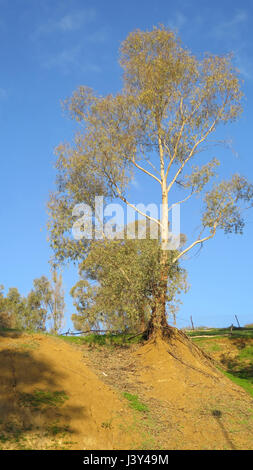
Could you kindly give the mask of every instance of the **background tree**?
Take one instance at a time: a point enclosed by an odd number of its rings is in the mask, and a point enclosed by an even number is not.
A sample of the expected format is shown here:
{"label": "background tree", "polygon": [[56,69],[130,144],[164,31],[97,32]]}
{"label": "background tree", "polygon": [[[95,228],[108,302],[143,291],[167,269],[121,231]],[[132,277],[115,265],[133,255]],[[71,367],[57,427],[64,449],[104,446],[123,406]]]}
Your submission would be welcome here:
{"label": "background tree", "polygon": [[7,306],[7,302],[5,297],[4,296],[4,286],[2,285],[0,285],[0,328],[10,328],[12,327],[13,321],[11,317],[8,312]]}
{"label": "background tree", "polygon": [[32,289],[29,293],[26,299],[25,306],[23,310],[21,328],[25,329],[46,331],[47,309],[43,305],[41,298],[40,292],[36,289]]}
{"label": "background tree", "polygon": [[24,319],[26,315],[26,298],[22,297],[17,288],[13,287],[9,288],[5,301],[7,314],[10,320],[10,327],[13,328],[23,328],[24,323]]}
{"label": "background tree", "polygon": [[51,301],[49,306],[50,308],[50,316],[52,323],[51,329],[53,333],[58,333],[63,325],[65,305],[64,296],[64,291],[62,285],[62,275],[57,273],[56,269],[52,274],[52,282]]}
{"label": "background tree", "polygon": [[51,332],[57,333],[61,329],[64,315],[65,302],[64,301],[64,292],[62,288],[62,276],[55,271],[53,271],[52,276],[52,281],[50,282],[46,276],[42,276],[34,280],[34,288],[31,292],[31,294],[35,295],[38,300],[40,308],[41,315],[42,329],[45,330],[46,328],[46,322],[51,322]]}
{"label": "background tree", "polygon": [[33,280],[33,287],[26,297],[21,296],[17,288],[10,288],[5,298],[2,285],[0,292],[0,327],[7,328],[28,329],[45,331],[49,325],[50,321],[52,322],[52,332],[57,333],[62,326],[65,306],[64,299],[64,293],[62,287],[62,277],[55,272],[52,274],[52,284],[45,275]]}
{"label": "background tree", "polygon": [[83,239],[74,244],[70,237],[71,213],[74,203],[90,201],[95,193],[118,198],[126,204],[134,207],[127,195],[127,189],[136,172],[144,173],[159,190],[162,206],[161,219],[151,219],[159,226],[161,234],[160,279],[156,290],[153,294],[155,301],[150,324],[150,334],[156,336],[173,334],[173,330],[168,327],[166,319],[166,305],[169,270],[168,258],[170,254],[168,248],[169,237],[168,216],[171,203],[182,204],[202,193],[203,211],[200,215],[201,226],[199,236],[187,246],[182,247],[172,260],[174,264],[193,248],[214,237],[219,229],[229,232],[241,233],[243,228],[243,210],[252,204],[253,187],[246,179],[237,174],[230,179],[210,185],[211,178],[216,174],[219,161],[212,160],[196,165],[196,161],[211,142],[210,138],[219,125],[234,121],[241,112],[241,91],[240,81],[229,56],[216,56],[207,54],[200,60],[182,46],[178,36],[163,26],[147,32],[133,31],[122,44],[120,52],[120,63],[123,69],[123,90],[115,95],[97,96],[88,87],[80,87],[67,102],[70,114],[80,125],[73,145],[62,145],[57,149],[58,188],[49,201],[51,241],[57,259],[76,259],[86,256],[90,242]]}

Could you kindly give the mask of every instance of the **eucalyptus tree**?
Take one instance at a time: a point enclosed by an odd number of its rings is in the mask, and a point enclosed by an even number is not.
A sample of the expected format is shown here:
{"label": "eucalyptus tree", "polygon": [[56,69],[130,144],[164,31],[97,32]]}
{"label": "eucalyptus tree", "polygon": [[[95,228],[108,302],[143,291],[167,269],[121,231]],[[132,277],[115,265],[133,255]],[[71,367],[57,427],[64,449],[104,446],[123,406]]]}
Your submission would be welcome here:
{"label": "eucalyptus tree", "polygon": [[0,285],[0,328],[8,328],[12,327],[13,323],[13,319],[11,317],[10,313],[8,312],[7,301],[4,295],[4,286],[2,285]]}
{"label": "eucalyptus tree", "polygon": [[33,298],[37,300],[38,308],[40,313],[41,323],[41,329],[46,330],[47,324],[51,324],[51,332],[57,333],[61,329],[63,321],[65,305],[64,296],[64,292],[62,286],[62,276],[54,270],[52,274],[52,282],[46,276],[42,276],[34,280],[33,283],[34,286],[32,290],[29,294],[32,300]]}
{"label": "eucalyptus tree", "polygon": [[[92,328],[122,331],[143,332],[147,329],[155,304],[154,292],[156,292],[159,282],[161,249],[158,240],[149,239],[137,240],[124,238],[123,240],[112,240],[94,241],[86,258],[81,262],[79,267],[80,279],[71,291],[77,311],[72,317],[75,328],[84,331]],[[168,314],[174,321],[178,306],[180,293],[188,289],[186,270],[180,267],[178,263],[171,263],[174,252],[170,251],[168,258],[168,287],[166,295],[166,299]]]}
{"label": "eucalyptus tree", "polygon": [[[129,199],[129,186],[138,173],[142,173],[159,192],[162,209],[160,217],[151,220],[159,226],[161,235],[160,278],[154,295],[155,305],[151,313],[150,332],[153,336],[170,334],[166,319],[166,300],[168,285],[169,265],[178,262],[191,250],[214,237],[218,231],[241,233],[244,225],[243,212],[245,206],[252,206],[253,186],[243,177],[237,174],[226,180],[219,180],[211,185],[212,177],[217,173],[219,162],[216,158],[209,160],[208,152],[204,163],[200,153],[212,143],[211,138],[219,125],[235,121],[242,111],[241,101],[242,97],[240,78],[232,63],[231,57],[207,54],[200,60],[183,46],[179,38],[167,28],[161,26],[145,32],[137,30],[129,34],[120,49],[120,64],[123,70],[123,88],[118,93],[101,96],[86,86],[80,86],[66,103],[71,116],[79,125],[73,144],[61,144],[57,150],[58,187],[49,202],[51,243],[58,260],[85,258],[90,247],[90,240],[72,241],[71,228],[73,223],[72,210],[75,203],[88,202],[92,207],[94,195],[100,194],[108,198],[117,198],[135,210],[135,203]],[[189,202],[197,195],[202,197],[203,209],[199,214],[201,228],[197,237],[187,245],[178,247],[170,264],[168,245],[170,240],[168,215],[171,204],[181,205]],[[177,186],[183,194],[176,200]]]}

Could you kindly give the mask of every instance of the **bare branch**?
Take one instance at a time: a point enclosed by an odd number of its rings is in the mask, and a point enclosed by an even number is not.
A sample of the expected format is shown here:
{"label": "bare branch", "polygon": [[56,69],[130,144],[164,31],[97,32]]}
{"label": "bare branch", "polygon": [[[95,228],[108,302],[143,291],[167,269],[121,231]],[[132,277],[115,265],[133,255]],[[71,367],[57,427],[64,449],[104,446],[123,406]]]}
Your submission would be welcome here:
{"label": "bare branch", "polygon": [[179,254],[179,255],[174,258],[172,262],[174,263],[180,259],[183,255],[189,251],[195,246],[198,244],[200,244],[214,237],[214,236],[216,232],[216,228],[215,228],[210,235],[201,239],[197,240],[194,242],[188,247],[180,253]]}
{"label": "bare branch", "polygon": [[172,160],[172,157],[170,149],[167,145],[165,141],[166,140],[163,140],[163,144],[169,155],[170,160]]}
{"label": "bare branch", "polygon": [[[126,204],[130,207],[132,208],[138,213],[148,219],[152,221],[161,226],[161,224],[159,220],[152,217],[151,217],[140,210],[133,204],[130,203],[123,195],[118,186],[115,182],[112,182],[113,186],[116,188],[119,198]],[[110,178],[109,175],[108,178]]]}
{"label": "bare branch", "polygon": [[227,102],[227,97],[224,101],[223,105],[220,110],[218,114],[212,124],[206,132],[203,137],[200,138],[194,145],[188,156],[184,161],[169,185],[168,186],[167,191],[168,193],[175,182],[177,178],[182,171],[187,162],[188,162],[193,155],[195,151],[200,144],[205,141],[208,136],[214,130],[215,126],[225,107]]}
{"label": "bare branch", "polygon": [[161,184],[161,180],[153,174],[139,165],[139,164],[136,163],[134,159],[129,160],[131,161],[136,168],[140,169],[140,170],[154,179],[160,184]]}
{"label": "bare branch", "polygon": [[171,210],[173,205],[180,204],[184,203],[185,202],[192,196],[194,196],[192,195],[196,193],[192,191],[191,193],[182,200],[175,203],[169,207],[168,211],[169,211]]}
{"label": "bare branch", "polygon": [[[201,244],[208,240],[213,238],[215,236],[217,229],[218,224],[222,216],[222,211],[221,209],[220,213],[215,222],[213,225],[212,231],[211,231],[210,235],[205,237],[201,239],[199,239],[194,242],[184,250],[177,256],[174,258],[172,262],[174,263],[179,259],[186,253],[192,249],[195,246],[199,244]],[[202,233],[204,229],[205,228],[203,228]]]}
{"label": "bare branch", "polygon": [[204,136],[195,143],[187,158],[184,161],[176,173],[176,174],[169,185],[168,184],[167,192],[169,192],[171,188],[182,171],[187,162],[190,160],[194,153],[196,149],[208,136],[213,130],[217,122],[218,118],[219,117],[217,117],[205,134]]}
{"label": "bare branch", "polygon": [[150,161],[151,160],[146,160],[146,161],[155,171],[159,176],[159,173],[156,167],[155,168],[155,164],[154,166]]}

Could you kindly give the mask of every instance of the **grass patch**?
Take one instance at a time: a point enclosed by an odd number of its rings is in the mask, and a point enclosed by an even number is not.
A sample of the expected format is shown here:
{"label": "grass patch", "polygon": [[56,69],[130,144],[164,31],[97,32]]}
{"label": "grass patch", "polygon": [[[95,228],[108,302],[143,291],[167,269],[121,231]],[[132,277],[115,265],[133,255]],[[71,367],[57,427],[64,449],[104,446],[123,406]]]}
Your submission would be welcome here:
{"label": "grass patch", "polygon": [[240,359],[247,359],[252,360],[253,363],[253,347],[252,345],[248,345],[250,346],[247,346],[240,351],[239,356]]}
{"label": "grass patch", "polygon": [[105,429],[111,429],[112,425],[111,420],[109,421],[102,422],[101,427]]}
{"label": "grass patch", "polygon": [[139,399],[138,395],[133,395],[127,392],[124,392],[123,395],[128,401],[129,402],[129,406],[135,410],[142,412],[148,412],[149,410],[148,406],[142,403]]}
{"label": "grass patch", "polygon": [[39,348],[39,343],[35,341],[28,343],[24,343],[16,345],[19,347],[17,348],[19,348],[27,350],[35,350]]}
{"label": "grass patch", "polygon": [[[220,358],[223,367],[217,367],[221,372],[232,381],[242,388],[253,397],[253,346],[251,340],[253,329],[242,329],[236,329],[232,336],[227,336],[227,342],[219,344],[219,339],[206,337],[194,338],[194,334],[192,340],[207,352],[221,351]],[[237,355],[231,357],[228,353],[228,347],[234,338],[239,339],[233,343],[233,348],[237,347]],[[220,334],[221,329],[215,331]],[[200,332],[195,331],[191,333],[196,334]],[[202,331],[203,335],[207,333],[206,331]],[[208,333],[213,333],[213,330]]]}
{"label": "grass patch", "polygon": [[222,371],[224,374],[226,376],[232,381],[243,388],[243,389],[253,397],[253,377],[250,379],[249,377],[248,379],[239,377],[230,372],[229,372],[222,370]]}
{"label": "grass patch", "polygon": [[217,351],[221,351],[222,349],[222,347],[221,346],[217,344],[212,344],[214,345],[210,345],[209,349],[211,349],[209,350],[215,352]]}
{"label": "grass patch", "polygon": [[64,391],[56,391],[54,392],[42,390],[36,390],[32,393],[24,393],[20,394],[19,401],[21,405],[30,407],[34,409],[34,410],[38,410],[42,408],[49,407],[59,406],[63,404],[68,398]]}
{"label": "grass patch", "polygon": [[57,423],[48,426],[47,431],[48,435],[55,436],[61,434],[63,438],[64,437],[65,437],[67,433],[70,433],[69,426],[61,426]]}
{"label": "grass patch", "polygon": [[141,335],[131,339],[132,334],[89,334],[91,335],[77,337],[75,336],[60,336],[65,341],[74,344],[81,345],[85,344],[89,345],[108,346],[122,346],[126,347],[130,344],[142,342],[142,337]]}
{"label": "grass patch", "polygon": [[7,442],[8,441],[8,437],[4,434],[2,434],[4,433],[0,434],[0,442],[3,443]]}
{"label": "grass patch", "polygon": [[222,349],[221,345],[217,344],[216,341],[217,341],[216,338],[195,338],[193,337],[192,339],[198,346],[202,348],[207,352],[212,352],[221,351]]}
{"label": "grass patch", "polygon": [[2,426],[1,425],[0,441],[3,445],[5,444],[9,445],[10,444],[18,445],[19,447],[23,445],[23,444],[26,439],[24,435],[25,432],[30,430],[32,428],[30,427],[20,427],[17,423],[11,421],[7,422]]}

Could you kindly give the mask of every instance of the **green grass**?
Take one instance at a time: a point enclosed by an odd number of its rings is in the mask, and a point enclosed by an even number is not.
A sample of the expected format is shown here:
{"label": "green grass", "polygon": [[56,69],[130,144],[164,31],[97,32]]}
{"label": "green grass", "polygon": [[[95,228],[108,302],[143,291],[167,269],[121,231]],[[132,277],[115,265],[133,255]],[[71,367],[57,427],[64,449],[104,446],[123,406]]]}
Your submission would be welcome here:
{"label": "green grass", "polygon": [[64,437],[68,434],[66,433],[70,433],[69,427],[67,426],[62,426],[57,423],[55,423],[47,427],[47,433],[52,436],[55,436],[61,434],[63,438]]}
{"label": "green grass", "polygon": [[[249,330],[240,329],[242,330],[235,330],[237,333],[227,337],[228,340],[236,338],[244,338],[244,342],[238,342],[238,353],[233,359],[227,358],[222,359],[223,365],[226,369],[218,367],[229,379],[241,387],[253,397],[253,345],[251,344],[247,345],[246,340],[252,337],[251,336],[253,329]],[[207,352],[222,351],[223,345],[218,343],[218,338],[194,338],[193,334],[193,340]],[[221,331],[216,329],[217,333]],[[207,333],[203,331],[202,334]]]}
{"label": "green grass", "polygon": [[239,356],[240,359],[247,359],[252,360],[252,364],[253,362],[253,346],[251,345],[249,346],[247,346],[240,351]]}
{"label": "green grass", "polygon": [[2,434],[4,433],[0,434],[0,442],[4,443],[8,441],[8,437],[4,434]]}
{"label": "green grass", "polygon": [[10,449],[21,450],[32,450],[37,447],[38,442],[40,442],[46,439],[44,450],[58,449],[59,450],[68,450],[69,446],[75,443],[71,440],[67,440],[72,432],[68,425],[64,426],[58,424],[58,422],[54,422],[45,429],[40,430],[38,426],[35,427],[31,426],[20,426],[13,422],[8,422],[1,426],[0,439],[0,450],[6,450]]}
{"label": "green grass", "polygon": [[69,397],[62,391],[56,391],[54,392],[42,390],[36,390],[32,393],[21,393],[19,398],[19,402],[21,405],[30,407],[34,409],[34,410],[38,410],[45,407],[59,406],[63,404]]}
{"label": "green grass", "polygon": [[240,386],[253,397],[253,377],[249,378],[243,378],[239,377],[233,373],[222,370],[222,371],[224,374],[226,376],[232,381],[238,385]]}
{"label": "green grass", "polygon": [[18,347],[26,350],[35,350],[39,348],[39,343],[35,341],[32,342],[28,343],[26,343],[18,344]]}
{"label": "green grass", "polygon": [[210,351],[217,352],[215,351],[220,351],[222,349],[220,345],[214,344],[215,345],[210,345]]}
{"label": "green grass", "polygon": [[129,402],[129,406],[135,410],[142,412],[148,412],[149,410],[149,408],[144,404],[140,401],[138,395],[133,395],[127,392],[124,392],[123,395],[128,401]]}
{"label": "green grass", "polygon": [[[49,336],[55,338],[59,338],[69,343],[80,345],[86,344],[90,345],[111,346],[122,346],[126,347],[130,344],[137,343],[141,342],[143,340],[142,335],[131,338],[135,333],[127,334],[124,333],[116,334],[109,333],[105,334],[97,334],[93,333],[88,335],[83,336],[59,335],[51,333],[44,331],[24,330],[18,329],[0,328],[0,335],[6,333],[10,332],[22,335],[22,333],[31,334],[39,334],[45,336]],[[36,345],[34,341],[34,347],[26,342],[18,347],[23,347],[29,349],[33,349]]]}
{"label": "green grass", "polygon": [[222,349],[222,347],[218,344],[215,343],[216,338],[193,338],[194,343],[196,343],[199,347],[203,347],[207,352],[212,352],[221,351]]}
{"label": "green grass", "polygon": [[133,334],[89,334],[91,335],[76,337],[78,336],[60,336],[64,341],[79,345],[87,344],[89,345],[110,346],[128,346],[129,344],[138,343],[142,341],[142,335],[138,336],[129,340]]}

